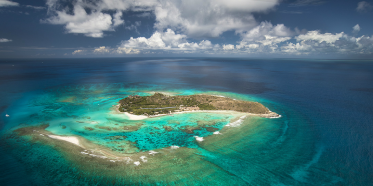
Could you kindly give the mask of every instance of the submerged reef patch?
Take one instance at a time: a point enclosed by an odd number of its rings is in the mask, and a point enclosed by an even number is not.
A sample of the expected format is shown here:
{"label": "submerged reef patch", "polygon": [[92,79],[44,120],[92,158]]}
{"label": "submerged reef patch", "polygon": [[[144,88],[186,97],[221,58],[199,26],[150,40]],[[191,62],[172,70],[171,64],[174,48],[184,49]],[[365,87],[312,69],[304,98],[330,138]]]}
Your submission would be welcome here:
{"label": "submerged reef patch", "polygon": [[[260,184],[268,184],[278,181],[279,177],[271,174],[271,170],[286,167],[290,170],[292,165],[288,165],[288,161],[300,161],[279,157],[277,152],[284,152],[282,144],[289,144],[291,157],[300,157],[305,148],[301,142],[308,134],[302,132],[301,128],[293,128],[298,123],[290,122],[285,134],[282,129],[287,116],[277,119],[268,119],[247,113],[226,109],[224,111],[188,112],[148,118],[139,121],[131,120],[124,114],[116,111],[117,103],[125,97],[130,95],[151,96],[147,91],[120,89],[112,91],[85,88],[81,90],[48,92],[44,95],[29,101],[26,107],[20,107],[20,113],[28,113],[23,115],[12,114],[13,122],[18,124],[2,136],[2,142],[20,162],[28,166],[30,171],[36,163],[45,162],[60,169],[64,173],[57,173],[50,168],[44,168],[53,174],[64,175],[66,179],[49,177],[42,181],[33,182],[37,185],[41,183],[48,185],[57,181],[79,185],[196,185],[246,185],[250,183],[255,184],[257,175],[266,175],[269,179],[261,179]],[[266,168],[258,168],[257,163],[262,158],[263,154],[268,157],[263,158],[269,163]],[[224,97],[211,96],[209,99],[224,100]],[[50,173],[37,169],[38,174],[50,175]],[[211,104],[215,108],[228,106],[223,104]],[[27,149],[28,157],[23,153],[17,153],[23,149]],[[289,179],[282,183],[292,184],[297,183]],[[263,106],[263,114],[270,112],[267,108]],[[279,143],[277,138],[281,135],[283,140]],[[191,95],[189,99],[200,99]],[[44,148],[49,150],[39,150]]]}

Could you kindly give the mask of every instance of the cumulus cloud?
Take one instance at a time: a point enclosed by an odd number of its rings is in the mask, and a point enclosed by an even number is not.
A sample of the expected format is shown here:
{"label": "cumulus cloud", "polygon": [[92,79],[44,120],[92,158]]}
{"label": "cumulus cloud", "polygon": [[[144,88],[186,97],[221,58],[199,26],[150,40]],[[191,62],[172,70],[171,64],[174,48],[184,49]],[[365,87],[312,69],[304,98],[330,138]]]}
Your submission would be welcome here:
{"label": "cumulus cloud", "polygon": [[201,37],[203,36],[216,37],[228,30],[233,30],[237,32],[241,32],[250,29],[257,25],[252,13],[267,11],[274,7],[278,4],[278,0],[259,1],[253,0],[233,0],[229,1],[223,0],[207,0],[203,1],[195,0],[171,0],[169,1],[160,1],[159,5],[155,7],[154,11],[156,18],[156,22],[155,27],[160,30],[167,28],[170,28],[182,31],[189,36],[194,37]]}
{"label": "cumulus cloud", "polygon": [[84,34],[85,36],[98,38],[103,37],[105,31],[114,31],[114,28],[124,23],[124,22],[121,18],[123,12],[117,11],[112,17],[110,14],[101,12],[101,10],[91,10],[91,13],[87,13],[86,9],[88,5],[81,3],[81,1],[77,1],[74,5],[72,10],[66,9],[58,10],[54,7],[59,7],[54,3],[57,0],[48,0],[47,4],[49,8],[49,12],[52,12],[54,15],[47,19],[42,22],[53,24],[59,24],[64,25],[68,33]]}
{"label": "cumulus cloud", "polygon": [[343,32],[335,34],[329,33],[321,34],[320,31],[316,30],[317,31],[309,31],[308,33],[297,36],[296,38],[299,42],[299,40],[304,41],[315,41],[319,43],[325,42],[330,44],[334,43],[341,38],[344,34]]}
{"label": "cumulus cloud", "polygon": [[178,47],[181,50],[204,50],[215,49],[219,47],[219,45],[215,45],[213,46],[211,42],[208,40],[202,40],[202,41],[198,43],[192,42],[191,43],[187,42],[179,44]]}
{"label": "cumulus cloud", "polygon": [[122,24],[124,24],[124,20],[121,19],[122,15],[122,12],[121,11],[117,11],[113,16],[113,25],[114,27],[118,26]]}
{"label": "cumulus cloud", "polygon": [[299,55],[304,54],[310,54],[310,52],[313,52],[312,47],[303,43],[302,44],[298,43],[294,44],[295,43],[287,43],[287,44],[282,46],[281,49],[282,52],[286,53]]}
{"label": "cumulus cloud", "polygon": [[275,52],[277,49],[279,44],[286,41],[291,39],[291,37],[296,33],[282,24],[275,25],[275,26],[268,22],[262,22],[261,24],[250,30],[246,32],[241,34],[242,39],[239,45],[236,45],[236,48],[250,53],[253,52]]}
{"label": "cumulus cloud", "polygon": [[[97,54],[132,54],[160,52],[165,51],[178,53],[182,52],[225,53],[253,53],[296,54],[300,55],[318,53],[359,53],[368,54],[372,52],[372,37],[366,36],[355,37],[342,33],[322,33],[317,30],[308,31],[289,28],[282,24],[273,25],[269,22],[262,22],[258,24],[253,14],[270,11],[278,5],[281,0],[268,0],[264,1],[254,0],[173,0],[100,0],[47,0],[49,18],[43,21],[52,24],[64,25],[68,33],[83,34],[90,37],[103,37],[106,31],[113,31],[120,25],[125,24],[122,12],[130,11],[139,15],[150,16],[155,19],[154,27],[156,31],[149,37],[133,37],[121,42],[120,46],[112,47],[103,46],[85,51]],[[223,45],[213,44],[208,40],[202,38],[207,37],[216,37],[227,31],[233,31],[242,38],[236,45]],[[320,0],[297,0],[291,6],[317,5],[325,2]],[[371,4],[363,1],[358,3],[357,11],[364,12],[372,9]],[[125,29],[136,30],[142,22],[126,23]],[[360,29],[360,25],[355,25],[352,32],[356,35]]]}
{"label": "cumulus cloud", "polygon": [[229,45],[223,45],[223,50],[234,50],[235,46],[231,44],[227,44]]}
{"label": "cumulus cloud", "polygon": [[356,34],[357,33],[362,29],[360,28],[359,24],[358,24],[353,27],[353,31],[352,32]]}
{"label": "cumulus cloud", "polygon": [[[253,13],[258,12],[264,12],[272,9],[278,4],[280,0],[268,0],[264,1],[250,0],[206,0],[202,1],[198,0],[139,0],[135,1],[131,0],[98,0],[94,2],[78,0],[72,2],[72,7],[68,6],[60,0],[47,0],[48,10],[53,16],[47,20],[48,23],[65,25],[68,33],[82,33],[88,36],[95,37],[103,37],[102,32],[113,30],[113,27],[117,26],[114,15],[114,23],[111,22],[111,15],[106,11],[120,11],[151,12],[154,14],[156,22],[154,26],[160,32],[168,28],[180,31],[190,37],[216,37],[226,31],[232,30],[239,33],[250,29],[257,25]],[[84,9],[88,9],[93,12],[89,14]],[[82,27],[88,27],[87,29]]]}
{"label": "cumulus cloud", "polygon": [[194,51],[198,50],[201,52],[208,50],[213,50],[219,47],[219,45],[214,45],[208,40],[203,40],[199,42],[187,42],[187,36],[183,34],[176,34],[172,29],[168,29],[164,32],[160,32],[156,31],[152,36],[148,38],[142,37],[135,38],[131,37],[129,40],[123,41],[121,47],[128,48],[139,51],[144,50],[146,51],[151,50],[176,51]]}
{"label": "cumulus cloud", "polygon": [[[246,32],[241,34],[242,40],[230,51],[237,53],[243,53],[270,54],[268,53],[277,54],[303,55],[316,54],[316,55],[323,54],[372,54],[373,50],[373,38],[368,36],[353,37],[348,35],[343,32],[339,33],[322,33],[318,30],[308,31],[300,31],[296,29],[293,31],[282,24],[274,25],[268,22],[262,22],[260,25]],[[360,26],[356,25],[352,28],[356,31],[360,31]],[[222,49],[225,49],[224,45]]]}
{"label": "cumulus cloud", "polygon": [[[178,34],[170,29],[164,32],[160,32],[156,31],[152,36],[148,38],[142,37],[132,38],[123,42],[119,47],[113,48],[102,46],[91,50],[92,53],[104,55],[113,54],[138,54],[161,53],[165,52],[172,53],[194,53],[217,54],[238,54],[293,55],[323,55],[336,54],[340,55],[361,54],[373,54],[373,36],[366,36],[354,37],[344,33],[322,33],[318,30],[310,31],[303,33],[294,32],[286,27],[279,30],[289,30],[286,32],[278,32],[278,27],[285,27],[268,23],[264,23],[258,27],[262,29],[255,28],[244,35],[243,40],[236,45],[229,44],[223,45],[213,44],[208,40],[204,40],[197,42],[189,42],[185,34]],[[258,30],[264,33],[258,34]],[[251,35],[258,37],[247,37]],[[75,53],[81,52],[77,50]]]}
{"label": "cumulus cloud", "polygon": [[294,32],[292,31],[283,24],[273,25],[269,22],[262,22],[262,23],[254,28],[246,32],[241,34],[241,37],[242,35],[244,41],[262,40],[266,38],[264,37],[267,35],[271,36],[286,37],[294,35]]}
{"label": "cumulus cloud", "polygon": [[299,35],[295,37],[297,43],[294,43],[290,42],[286,44],[281,47],[281,51],[287,53],[291,53],[301,55],[299,54],[303,54],[318,53],[316,54],[338,53],[340,50],[343,44],[342,40],[345,40],[348,36],[342,32],[333,34],[331,33],[320,33],[320,31],[316,30],[314,31],[310,31],[304,34]]}
{"label": "cumulus cloud", "polygon": [[369,3],[365,1],[361,1],[360,3],[359,1],[357,8],[355,9],[359,12],[366,12],[372,10],[373,6]]}
{"label": "cumulus cloud", "polygon": [[282,52],[292,53],[297,54],[309,54],[313,53],[318,54],[372,54],[373,50],[373,38],[368,36],[354,37],[348,35],[342,32],[333,34],[331,33],[325,33],[323,34],[318,31],[309,31],[308,33],[300,35],[296,37],[297,43],[288,43],[282,46]]}
{"label": "cumulus cloud", "polygon": [[19,3],[7,0],[0,0],[0,7],[11,6],[19,6]]}
{"label": "cumulus cloud", "polygon": [[119,54],[124,54],[122,53],[127,54],[139,54],[140,52],[140,50],[131,48],[119,47],[113,52]]}
{"label": "cumulus cloud", "polygon": [[104,46],[100,46],[102,47],[99,47],[93,50],[95,51],[92,52],[97,53],[108,53],[111,51],[109,49]]}
{"label": "cumulus cloud", "polygon": [[76,51],[72,52],[73,55],[78,54],[84,52],[84,50],[74,50]]}
{"label": "cumulus cloud", "polygon": [[1,38],[0,37],[0,42],[11,42],[12,40],[11,39]]}
{"label": "cumulus cloud", "polygon": [[179,44],[181,44],[185,42],[186,36],[187,35],[177,34],[172,30],[167,28],[167,31],[162,33],[157,31],[149,38],[142,37],[134,38],[132,37],[128,40],[123,42],[122,45],[126,47],[134,48],[147,49],[166,49],[177,48]]}

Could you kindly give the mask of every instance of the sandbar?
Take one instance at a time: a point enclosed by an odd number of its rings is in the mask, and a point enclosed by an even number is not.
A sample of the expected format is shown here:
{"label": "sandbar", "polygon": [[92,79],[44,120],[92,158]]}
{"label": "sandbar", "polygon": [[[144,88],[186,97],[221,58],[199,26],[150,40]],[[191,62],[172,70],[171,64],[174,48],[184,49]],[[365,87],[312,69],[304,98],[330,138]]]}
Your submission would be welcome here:
{"label": "sandbar", "polygon": [[65,136],[51,135],[47,135],[51,138],[65,141],[72,143],[81,147],[83,146],[80,143],[78,138],[73,136]]}

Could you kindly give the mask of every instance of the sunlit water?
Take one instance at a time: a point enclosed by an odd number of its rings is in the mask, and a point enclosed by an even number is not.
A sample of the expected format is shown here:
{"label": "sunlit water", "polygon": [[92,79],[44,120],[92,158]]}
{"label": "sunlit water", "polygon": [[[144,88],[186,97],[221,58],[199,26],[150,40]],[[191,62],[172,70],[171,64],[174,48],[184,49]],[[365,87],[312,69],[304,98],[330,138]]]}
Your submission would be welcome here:
{"label": "sunlit water", "polygon": [[[1,185],[112,185],[135,184],[152,185],[157,184],[186,185],[373,185],[372,151],[373,141],[372,114],[373,66],[372,62],[342,61],[247,60],[219,59],[94,59],[67,60],[40,60],[2,61],[0,71],[2,130],[3,135],[8,134],[15,128],[48,123],[46,130],[58,135],[66,135],[81,136],[90,141],[119,153],[139,153],[176,146],[185,148],[147,157],[149,161],[137,166],[132,163],[127,165],[136,168],[111,167],[104,171],[84,166],[83,163],[70,158],[66,153],[49,145],[11,138],[3,139],[1,144],[0,177]],[[120,99],[132,94],[149,95],[155,91],[170,92],[176,95],[206,94],[226,96],[235,99],[261,102],[271,110],[281,114],[282,118],[274,119],[247,117],[238,127],[226,127],[230,122],[241,115],[230,113],[186,113],[154,118],[138,121],[130,121],[126,115],[116,113],[114,107]],[[195,136],[203,137],[205,141],[197,142]],[[185,129],[202,126],[191,132]],[[222,134],[213,134],[208,127]],[[115,171],[125,172],[117,175]]]}

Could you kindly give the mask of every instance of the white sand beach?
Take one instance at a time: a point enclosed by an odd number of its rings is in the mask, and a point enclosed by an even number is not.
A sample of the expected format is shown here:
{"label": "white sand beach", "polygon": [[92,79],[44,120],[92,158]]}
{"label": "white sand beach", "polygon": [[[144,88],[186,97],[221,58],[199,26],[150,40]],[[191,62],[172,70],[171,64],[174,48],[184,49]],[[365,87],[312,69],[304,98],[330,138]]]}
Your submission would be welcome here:
{"label": "white sand beach", "polygon": [[131,120],[142,120],[150,117],[142,115],[137,115],[131,114],[127,112],[124,112],[125,115]]}

